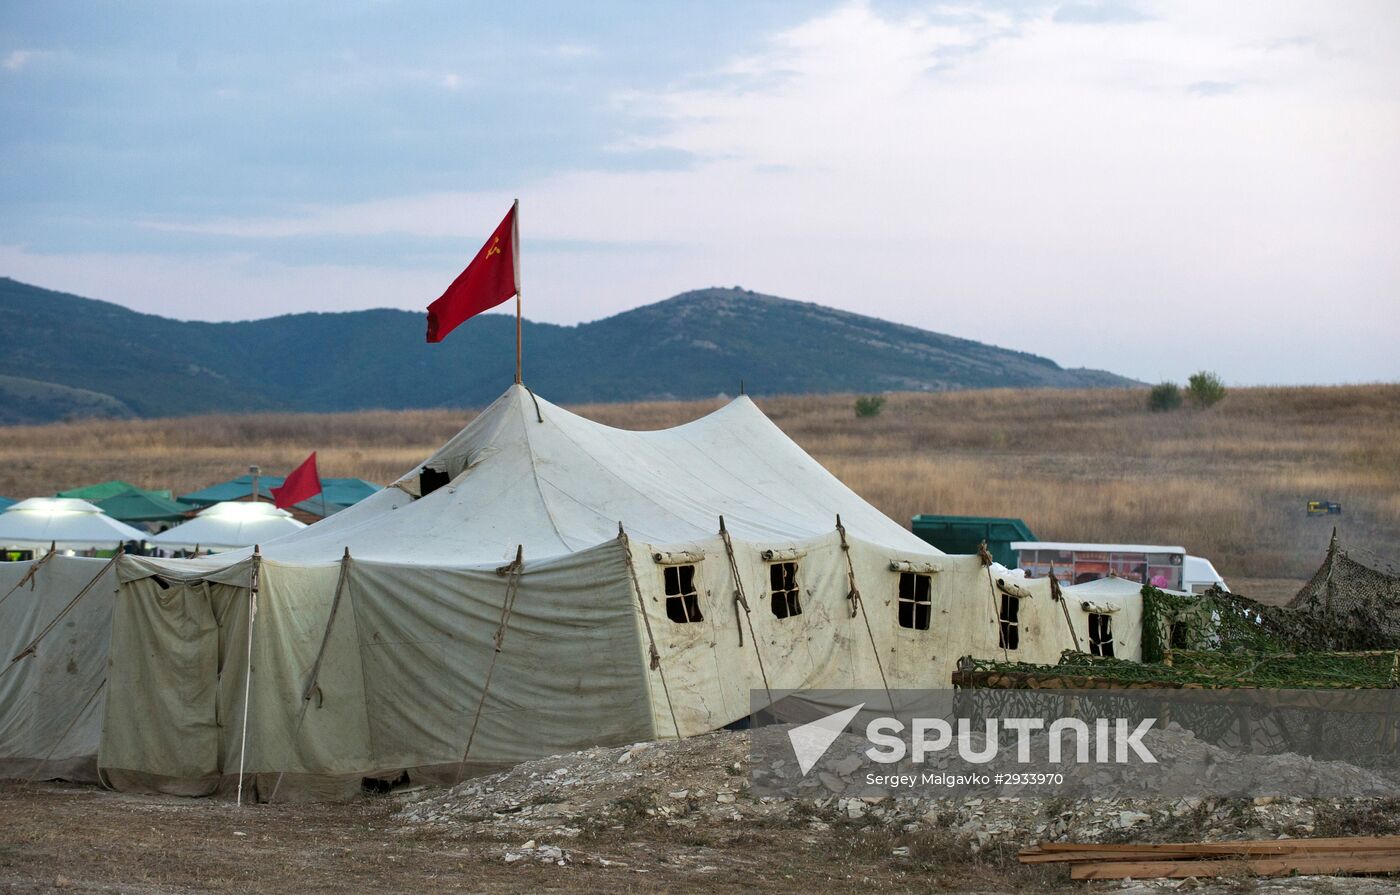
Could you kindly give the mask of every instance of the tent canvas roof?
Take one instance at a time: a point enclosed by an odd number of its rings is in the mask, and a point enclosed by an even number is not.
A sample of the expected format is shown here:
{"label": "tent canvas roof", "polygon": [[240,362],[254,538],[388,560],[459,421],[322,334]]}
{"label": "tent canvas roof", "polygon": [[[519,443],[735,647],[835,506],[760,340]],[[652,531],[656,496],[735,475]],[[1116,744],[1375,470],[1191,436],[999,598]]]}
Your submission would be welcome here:
{"label": "tent canvas roof", "polygon": [[17,502],[12,499],[4,497],[0,497],[0,512]]}
{"label": "tent canvas roof", "polygon": [[158,490],[144,489],[130,483],[118,479],[57,492],[55,496],[62,498],[75,498],[95,502],[133,491],[160,496],[167,499],[173,499],[172,491],[167,490]]}
{"label": "tent canvas roof", "polygon": [[[831,534],[838,512],[851,536],[917,556],[940,553],[860,498],[792,441],[745,396],[691,423],[660,431],[628,431],[593,422],[533,396],[517,384],[401,481],[342,513],[264,547],[267,557],[281,561],[326,562],[338,560],[346,546],[356,558],[450,566],[498,562],[514,555],[517,544],[534,560],[580,551],[616,537],[620,522],[634,540],[656,545],[682,545],[714,537],[722,514],[733,537],[776,545]],[[415,501],[421,465],[448,473],[450,483]]]}
{"label": "tent canvas roof", "polygon": [[74,498],[89,501],[114,518],[130,523],[181,519],[195,507],[175,501],[170,490],[159,490],[145,489],[120,480],[113,480],[88,486],[60,491],[55,496],[61,498]]}
{"label": "tent canvas roof", "polygon": [[136,489],[107,498],[92,501],[110,516],[128,523],[182,519],[196,508],[164,496],[157,492]]}
{"label": "tent canvas roof", "polygon": [[206,508],[191,520],[148,539],[149,543],[167,549],[188,549],[196,547],[227,549],[246,547],[275,539],[305,528],[304,524],[292,518],[291,514],[268,503],[256,502],[224,502]]}
{"label": "tent canvas roof", "polygon": [[96,505],[80,499],[41,497],[19,501],[0,513],[0,546],[48,546],[51,542],[61,549],[111,548],[123,542],[147,537],[145,533],[107,515]]}

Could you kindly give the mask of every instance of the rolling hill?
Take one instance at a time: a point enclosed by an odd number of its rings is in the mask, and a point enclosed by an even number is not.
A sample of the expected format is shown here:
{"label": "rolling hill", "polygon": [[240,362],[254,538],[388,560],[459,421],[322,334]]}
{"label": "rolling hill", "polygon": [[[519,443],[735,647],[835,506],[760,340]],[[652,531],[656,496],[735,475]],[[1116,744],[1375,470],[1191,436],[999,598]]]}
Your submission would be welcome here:
{"label": "rolling hill", "polygon": [[[295,314],[254,321],[216,323],[179,321],[0,278],[0,311],[10,323],[0,331],[0,423],[41,422],[78,416],[172,416],[208,412],[303,411],[481,406],[498,396],[513,376],[513,320],[501,314],[478,317],[440,345],[425,345],[423,313],[395,310]],[[526,383],[558,403],[704,397],[737,392],[741,380],[757,394],[948,390],[993,387],[1124,387],[1139,383],[1104,371],[1062,368],[1048,359],[825,307],[734,289],[713,288],[691,292],[576,327],[525,321]]]}

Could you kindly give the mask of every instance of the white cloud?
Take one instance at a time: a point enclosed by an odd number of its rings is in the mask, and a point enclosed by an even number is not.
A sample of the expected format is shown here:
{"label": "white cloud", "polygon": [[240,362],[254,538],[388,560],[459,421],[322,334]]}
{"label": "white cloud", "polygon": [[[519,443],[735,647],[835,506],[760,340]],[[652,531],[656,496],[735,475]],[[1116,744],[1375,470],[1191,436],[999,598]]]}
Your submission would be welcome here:
{"label": "white cloud", "polygon": [[[536,316],[563,321],[588,319],[694,286],[733,284],[826,303],[1153,379],[1211,366],[1237,382],[1400,378],[1390,347],[1400,336],[1400,266],[1393,249],[1400,241],[1400,92],[1393,46],[1400,44],[1397,8],[1196,2],[1146,9],[1143,18],[1057,24],[1051,7],[1018,20],[967,6],[956,14],[886,15],[856,2],[774,35],[762,50],[672,87],[621,94],[617,101],[653,123],[624,144],[636,150],[681,150],[699,161],[683,171],[563,171],[521,190],[526,282]],[[511,201],[503,193],[439,193],[306,209],[279,218],[149,225],[242,237],[402,234],[460,237],[471,250]],[[675,244],[679,250],[639,256],[617,253],[532,253],[531,239]]]}
{"label": "white cloud", "polygon": [[0,67],[10,71],[21,71],[29,62],[47,55],[44,51],[30,50],[13,50],[6,54],[0,62]]}
{"label": "white cloud", "polygon": [[546,52],[549,55],[561,58],[583,58],[599,55],[596,47],[587,44],[566,42],[549,47]]}

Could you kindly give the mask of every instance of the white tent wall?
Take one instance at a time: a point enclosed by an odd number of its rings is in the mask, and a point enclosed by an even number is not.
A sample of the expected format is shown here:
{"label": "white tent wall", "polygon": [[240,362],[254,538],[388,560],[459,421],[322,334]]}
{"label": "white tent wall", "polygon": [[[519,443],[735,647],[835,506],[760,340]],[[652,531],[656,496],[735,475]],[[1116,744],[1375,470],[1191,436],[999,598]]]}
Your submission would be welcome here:
{"label": "white tent wall", "polygon": [[[706,733],[750,713],[750,691],[771,690],[947,688],[960,658],[968,656],[1054,664],[1065,649],[1088,649],[1088,613],[1070,591],[1063,601],[1053,600],[1049,580],[1000,577],[1019,593],[1019,645],[1012,650],[1000,647],[1001,589],[977,556],[917,555],[849,538],[850,568],[835,529],[829,536],[800,542],[773,543],[731,542],[749,608],[747,616],[734,597],[736,589],[725,546],[721,539],[660,547],[632,542],[632,556],[647,618],[640,620],[644,663],[648,663],[647,627],[655,639],[660,662],[650,670],[653,724],[659,735]],[[931,622],[927,631],[899,626],[899,571],[890,567],[898,561],[931,571]],[[702,622],[676,623],[666,616],[663,570],[667,565],[704,556],[694,565]],[[1139,661],[1141,657],[1141,599],[1135,595],[1096,597],[1096,609],[1111,605],[1116,657]],[[780,618],[772,611],[769,549],[797,561],[801,614]],[[864,611],[848,599],[852,571]]]}
{"label": "white tent wall", "polygon": [[594,744],[616,744],[654,737],[631,586],[622,545],[614,540],[578,553],[534,563],[527,556],[508,612],[503,612],[510,592],[510,575],[491,570],[435,570],[375,563],[355,564],[351,584],[375,761],[380,769],[439,766],[432,776],[455,775],[471,739],[466,771],[514,763]]}
{"label": "white tent wall", "polygon": [[[124,557],[113,642],[113,685],[100,757],[104,773],[113,786],[200,796],[234,784],[241,761],[254,793],[263,798],[338,797],[356,792],[363,777],[395,777],[405,769],[417,780],[437,781],[577,748],[707,732],[750,714],[750,690],[816,689],[947,688],[959,658],[968,655],[1053,664],[1065,649],[1088,646],[1087,612],[1069,589],[1063,603],[1051,599],[1049,580],[1006,579],[1020,596],[1018,648],[999,646],[1001,589],[977,556],[918,555],[847,537],[850,566],[836,530],[820,538],[776,543],[731,542],[750,612],[741,609],[723,539],[657,546],[622,540],[524,566],[509,613],[510,575],[497,568],[444,568],[350,560],[337,613],[331,618],[341,565],[300,566],[260,560],[245,749],[243,728],[252,560],[187,581],[159,574],[172,563]],[[678,559],[694,561],[702,621],[680,624],[667,617],[664,568]],[[923,631],[899,626],[899,572],[891,563],[905,563],[930,574],[930,627]],[[797,563],[802,614],[781,618],[773,613],[767,550]],[[1140,599],[1100,595],[1093,605],[1113,602],[1118,656],[1140,658]],[[324,639],[326,646],[309,703],[302,701]],[[852,572],[863,607],[848,600]]]}
{"label": "white tent wall", "polygon": [[[492,568],[438,569],[350,560],[341,602],[331,619],[340,566],[299,567],[262,560],[259,565],[246,743],[243,736],[251,575],[243,585],[159,576],[160,564],[137,560],[125,574],[114,633],[113,678],[123,684],[108,713],[100,764],[114,787],[201,796],[231,785],[241,763],[259,795],[267,798],[283,776],[280,792],[288,797],[344,795],[358,790],[363,777],[394,777],[407,768],[417,779],[441,781],[470,773],[595,743],[620,743],[653,737],[629,574],[621,544],[611,542],[589,550],[523,566],[497,655],[495,648],[511,579]],[[309,704],[303,700],[324,637],[326,647]]]}
{"label": "white tent wall", "polygon": [[[107,560],[53,555],[40,560],[0,564],[0,702],[0,777],[33,780],[58,778],[95,783],[99,737],[106,699],[107,647],[117,577]],[[27,647],[87,587],[87,593],[71,607],[36,645],[34,653],[11,663],[11,659]]]}

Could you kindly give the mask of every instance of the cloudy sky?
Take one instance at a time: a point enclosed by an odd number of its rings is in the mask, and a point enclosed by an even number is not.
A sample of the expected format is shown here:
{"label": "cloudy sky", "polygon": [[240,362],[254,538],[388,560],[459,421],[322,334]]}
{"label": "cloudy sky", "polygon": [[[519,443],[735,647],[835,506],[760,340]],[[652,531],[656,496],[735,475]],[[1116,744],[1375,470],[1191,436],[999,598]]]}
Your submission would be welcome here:
{"label": "cloudy sky", "polygon": [[238,319],[309,310],[426,306],[461,269],[516,196],[520,198],[526,316],[565,324],[596,318],[695,288],[728,284],[822,303],[1156,381],[1211,367],[1236,384],[1400,380],[1400,2],[1021,2],[393,3],[70,3],[0,4],[0,274],[183,319]]}

